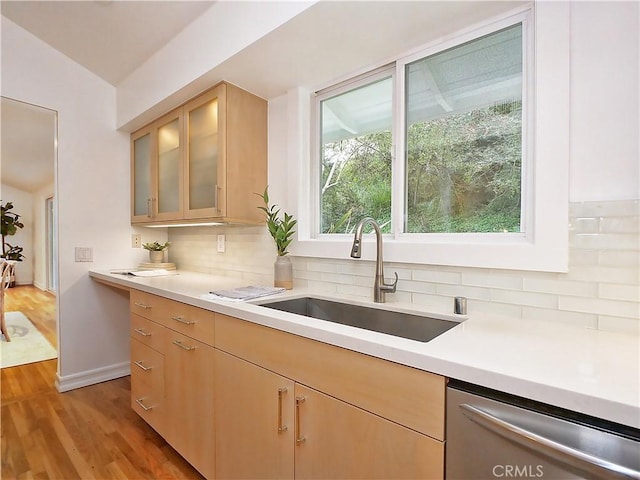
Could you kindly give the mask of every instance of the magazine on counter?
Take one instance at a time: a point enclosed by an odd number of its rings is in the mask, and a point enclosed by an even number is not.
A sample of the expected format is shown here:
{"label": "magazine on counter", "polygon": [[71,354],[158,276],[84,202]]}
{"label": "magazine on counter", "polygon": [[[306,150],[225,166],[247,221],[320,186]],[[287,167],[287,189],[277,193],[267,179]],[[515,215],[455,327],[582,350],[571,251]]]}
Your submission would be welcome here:
{"label": "magazine on counter", "polygon": [[283,292],[285,288],[263,286],[253,285],[254,286],[249,286],[223,290],[211,291],[207,297],[210,299],[218,299],[240,301],[248,300]]}

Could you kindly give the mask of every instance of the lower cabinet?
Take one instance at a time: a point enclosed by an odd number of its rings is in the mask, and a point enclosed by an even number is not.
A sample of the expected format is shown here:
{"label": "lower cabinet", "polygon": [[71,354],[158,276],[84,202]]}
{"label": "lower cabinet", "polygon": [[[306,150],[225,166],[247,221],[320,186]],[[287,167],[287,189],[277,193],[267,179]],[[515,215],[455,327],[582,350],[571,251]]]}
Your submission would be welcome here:
{"label": "lower cabinet", "polygon": [[208,479],[442,479],[444,475],[444,400],[446,380],[440,376],[234,318],[148,295],[142,300],[132,291],[132,331],[131,335],[132,407],[187,460]]}
{"label": "lower cabinet", "polygon": [[294,383],[290,380],[260,367],[223,352],[216,350],[215,409],[218,414],[215,421],[216,443],[216,478],[225,479],[285,479],[294,477]]}
{"label": "lower cabinet", "polygon": [[150,425],[159,433],[164,436],[165,432],[164,397],[164,355],[138,340],[132,337],[130,341],[131,355],[131,404],[133,409]]}
{"label": "lower cabinet", "polygon": [[182,456],[207,478],[214,478],[215,472],[214,437],[214,349],[210,346],[167,328],[165,335],[165,408],[166,414],[165,438]]}
{"label": "lower cabinet", "polygon": [[132,407],[146,421],[182,456],[207,478],[215,479],[214,383],[214,354],[213,341],[214,313],[143,292],[132,290],[130,294],[130,334]]}
{"label": "lower cabinet", "polygon": [[296,384],[295,391],[296,426],[295,479],[437,479],[443,477],[444,445],[436,440],[310,388]]}
{"label": "lower cabinet", "polygon": [[444,378],[414,369],[222,315],[216,315],[216,368],[215,389],[217,478],[372,479],[441,479],[444,475]]}

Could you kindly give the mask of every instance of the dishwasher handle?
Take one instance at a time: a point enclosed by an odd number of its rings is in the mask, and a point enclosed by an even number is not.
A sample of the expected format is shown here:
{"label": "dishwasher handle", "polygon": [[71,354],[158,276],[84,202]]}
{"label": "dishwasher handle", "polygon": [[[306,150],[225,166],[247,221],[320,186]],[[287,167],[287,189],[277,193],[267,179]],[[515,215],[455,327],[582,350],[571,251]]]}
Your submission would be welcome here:
{"label": "dishwasher handle", "polygon": [[606,474],[608,478],[640,480],[640,473],[636,470],[617,464],[560,443],[503,420],[478,407],[467,404],[460,404],[459,407],[467,418],[481,426],[513,442],[542,452],[546,455],[557,460],[592,474],[602,475]]}

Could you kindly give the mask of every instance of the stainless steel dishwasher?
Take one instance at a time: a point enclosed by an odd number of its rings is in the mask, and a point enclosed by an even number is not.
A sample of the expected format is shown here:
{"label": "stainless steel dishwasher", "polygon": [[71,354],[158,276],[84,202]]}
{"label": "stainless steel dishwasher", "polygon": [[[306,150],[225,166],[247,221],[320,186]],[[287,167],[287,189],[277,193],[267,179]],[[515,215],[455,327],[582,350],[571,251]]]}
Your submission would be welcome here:
{"label": "stainless steel dishwasher", "polygon": [[590,479],[640,479],[640,430],[616,424],[461,382],[451,380],[447,389],[446,480],[532,479],[555,480]]}

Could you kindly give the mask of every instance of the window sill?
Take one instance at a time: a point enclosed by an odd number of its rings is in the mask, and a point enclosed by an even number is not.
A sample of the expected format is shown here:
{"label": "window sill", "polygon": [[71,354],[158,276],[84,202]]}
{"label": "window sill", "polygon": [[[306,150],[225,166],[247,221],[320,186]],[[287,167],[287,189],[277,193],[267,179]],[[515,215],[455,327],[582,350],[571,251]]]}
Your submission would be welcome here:
{"label": "window sill", "polygon": [[[501,236],[491,240],[467,242],[457,238],[455,242],[406,240],[383,237],[383,257],[385,262],[411,264],[487,268],[530,271],[561,272],[568,272],[568,250],[563,242],[550,242],[544,246],[541,242],[534,244],[521,237],[521,236]],[[291,253],[295,256],[333,259],[349,259],[353,237],[341,236],[337,238],[331,238],[299,240],[292,246]],[[367,235],[363,238],[362,259],[375,261],[376,255],[375,237]]]}

